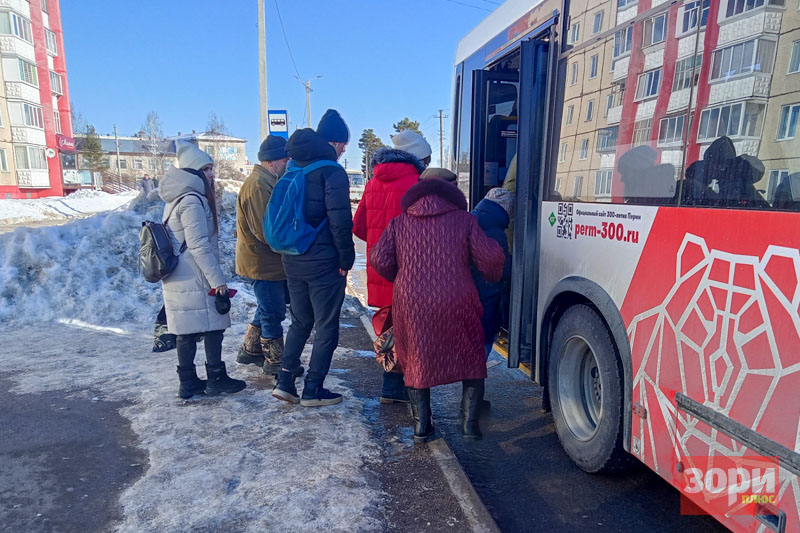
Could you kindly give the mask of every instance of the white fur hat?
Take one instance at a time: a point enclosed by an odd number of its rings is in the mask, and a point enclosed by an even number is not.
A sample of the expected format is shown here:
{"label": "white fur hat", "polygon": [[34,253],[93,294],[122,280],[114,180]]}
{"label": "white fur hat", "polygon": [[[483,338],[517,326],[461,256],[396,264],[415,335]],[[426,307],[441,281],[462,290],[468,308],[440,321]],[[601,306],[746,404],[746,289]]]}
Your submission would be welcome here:
{"label": "white fur hat", "polygon": [[391,137],[393,143],[395,148],[409,153],[415,156],[421,161],[431,155],[432,151],[428,142],[419,134],[411,130],[404,130]]}
{"label": "white fur hat", "polygon": [[208,154],[189,142],[181,140],[175,140],[176,152],[179,168],[186,168],[195,170],[199,170],[209,164],[213,164],[213,160]]}

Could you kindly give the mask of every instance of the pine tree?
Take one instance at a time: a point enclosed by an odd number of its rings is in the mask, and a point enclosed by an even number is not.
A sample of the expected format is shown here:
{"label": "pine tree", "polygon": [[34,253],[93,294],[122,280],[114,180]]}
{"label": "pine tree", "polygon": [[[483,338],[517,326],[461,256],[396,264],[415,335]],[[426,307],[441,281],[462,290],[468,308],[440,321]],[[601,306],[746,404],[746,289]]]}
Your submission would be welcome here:
{"label": "pine tree", "polygon": [[420,129],[420,125],[419,121],[412,121],[410,118],[406,117],[400,121],[393,125],[394,131],[398,133],[404,130],[411,130],[415,132],[424,137]]}
{"label": "pine tree", "polygon": [[92,172],[99,172],[106,169],[107,165],[105,161],[105,153],[103,152],[101,142],[93,125],[89,124],[86,127],[86,144],[82,154],[87,167]]}
{"label": "pine tree", "polygon": [[374,133],[373,129],[364,129],[358,142],[358,146],[362,151],[362,171],[367,180],[371,179],[372,175],[372,170],[369,166],[372,157],[376,151],[384,146],[384,145],[380,138]]}

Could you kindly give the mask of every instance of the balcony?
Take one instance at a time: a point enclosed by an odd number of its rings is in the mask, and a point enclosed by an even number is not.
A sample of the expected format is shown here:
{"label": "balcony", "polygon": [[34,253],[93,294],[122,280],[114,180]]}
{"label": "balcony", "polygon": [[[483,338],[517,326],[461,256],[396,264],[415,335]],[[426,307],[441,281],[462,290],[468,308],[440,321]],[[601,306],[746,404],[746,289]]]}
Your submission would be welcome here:
{"label": "balcony", "polygon": [[608,111],[607,119],[607,123],[611,125],[612,124],[617,124],[621,121],[621,117],[623,106],[611,107]]}
{"label": "balcony", "polygon": [[12,132],[12,141],[15,143],[20,143],[44,146],[46,145],[45,130],[23,126],[12,126],[11,130]]}
{"label": "balcony", "polygon": [[614,61],[613,65],[613,81],[615,82],[620,81],[627,78],[629,64],[630,62],[630,56],[626,56],[628,57],[623,57]]}
{"label": "balcony", "polygon": [[0,0],[0,8],[8,8],[15,11],[20,14],[29,19],[30,19],[30,0]]}
{"label": "balcony", "polygon": [[6,97],[10,99],[19,99],[35,103],[40,105],[41,96],[38,88],[23,82],[16,82],[6,81]]}
{"label": "balcony", "polygon": [[696,107],[697,91],[693,91],[688,88],[671,92],[669,98],[668,108],[667,112],[671,113],[687,109],[689,105],[690,95],[691,93],[692,101],[692,108]]}
{"label": "balcony", "polygon": [[17,181],[19,187],[30,188],[50,188],[49,170],[17,170]]}
{"label": "balcony", "polygon": [[769,97],[770,84],[772,76],[771,74],[754,73],[748,73],[734,78],[715,80],[710,86],[709,100],[708,105],[713,105],[725,102],[733,101],[745,98],[758,97]]}
{"label": "balcony", "polygon": [[735,41],[740,41],[752,37],[756,37],[765,33],[770,33],[779,34],[780,30],[783,13],[782,8],[766,7],[746,12],[728,19],[724,19],[720,24],[717,46],[718,48]]}
{"label": "balcony", "polygon": [[34,63],[36,63],[35,53],[33,44],[27,42],[13,35],[4,35],[0,37],[0,53],[5,56],[14,55],[22,58]]}

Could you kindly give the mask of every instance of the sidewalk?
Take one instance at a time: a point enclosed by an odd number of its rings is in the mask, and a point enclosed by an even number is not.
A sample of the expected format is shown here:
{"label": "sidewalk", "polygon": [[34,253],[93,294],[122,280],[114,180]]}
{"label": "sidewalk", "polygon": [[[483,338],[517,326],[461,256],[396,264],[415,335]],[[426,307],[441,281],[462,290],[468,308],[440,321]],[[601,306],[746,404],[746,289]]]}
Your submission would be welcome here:
{"label": "sidewalk", "polygon": [[410,416],[406,405],[379,405],[380,378],[361,319],[345,311],[339,345],[326,386],[345,394],[344,404],[315,409],[290,406],[271,397],[272,382],[255,367],[242,367],[233,362],[245,325],[227,331],[222,353],[232,374],[249,382],[246,391],[227,397],[180,401],[176,395],[175,352],[152,354],[149,327],[98,328],[84,323],[29,326],[0,332],[5,344],[0,364],[9,392],[0,398],[14,407],[0,411],[0,428],[13,427],[16,438],[0,448],[0,461],[13,465],[14,475],[0,479],[0,523],[11,530],[42,531],[138,531],[147,530],[170,531],[206,530],[219,531],[474,531],[436,460],[434,446],[413,446]]}

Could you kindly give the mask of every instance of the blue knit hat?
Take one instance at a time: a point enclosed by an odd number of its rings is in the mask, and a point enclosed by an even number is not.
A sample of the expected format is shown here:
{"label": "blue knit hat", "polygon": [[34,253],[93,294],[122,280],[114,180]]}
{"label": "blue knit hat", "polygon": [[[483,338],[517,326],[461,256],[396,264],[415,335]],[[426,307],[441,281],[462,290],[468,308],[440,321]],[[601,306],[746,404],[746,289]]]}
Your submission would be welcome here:
{"label": "blue knit hat", "polygon": [[329,142],[336,142],[345,143],[349,142],[349,130],[346,124],[337,111],[332,109],[328,109],[323,116],[320,121],[317,128],[317,133]]}
{"label": "blue knit hat", "polygon": [[279,160],[290,157],[286,149],[287,141],[281,137],[273,135],[269,135],[261,144],[257,155],[259,161],[264,161],[266,162]]}

